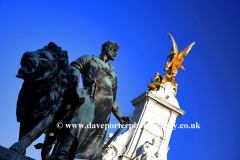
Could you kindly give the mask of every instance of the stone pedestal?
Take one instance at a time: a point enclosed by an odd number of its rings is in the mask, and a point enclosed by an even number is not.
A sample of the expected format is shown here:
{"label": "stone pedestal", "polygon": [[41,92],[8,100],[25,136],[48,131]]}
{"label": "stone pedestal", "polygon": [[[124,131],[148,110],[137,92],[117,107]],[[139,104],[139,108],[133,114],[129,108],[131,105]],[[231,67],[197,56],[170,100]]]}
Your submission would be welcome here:
{"label": "stone pedestal", "polygon": [[169,148],[168,146],[174,124],[175,124],[176,118],[181,116],[185,114],[185,111],[181,110],[179,106],[175,106],[172,104],[165,98],[157,96],[154,94],[149,92],[145,92],[131,102],[135,107],[132,119],[132,126],[129,126],[128,130],[124,133],[120,135],[116,138],[116,141],[111,144],[115,148],[117,148],[117,153],[118,157],[112,158],[113,159],[130,160],[130,159],[137,160],[154,159],[161,160],[167,160],[167,155]]}
{"label": "stone pedestal", "polygon": [[35,160],[29,157],[27,157],[11,150],[4,147],[0,146],[0,160]]}

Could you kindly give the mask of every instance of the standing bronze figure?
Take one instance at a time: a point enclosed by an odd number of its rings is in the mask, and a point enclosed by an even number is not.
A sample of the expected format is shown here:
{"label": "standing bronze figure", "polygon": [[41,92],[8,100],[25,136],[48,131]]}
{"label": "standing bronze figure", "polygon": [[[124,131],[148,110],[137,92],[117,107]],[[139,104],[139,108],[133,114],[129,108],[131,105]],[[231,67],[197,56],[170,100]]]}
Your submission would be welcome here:
{"label": "standing bronze figure", "polygon": [[69,123],[72,124],[84,124],[85,127],[81,128],[71,128],[69,132],[66,132],[65,137],[61,140],[55,155],[51,158],[54,160],[60,160],[74,159],[75,154],[75,158],[84,159],[101,159],[102,150],[104,143],[107,130],[101,127],[97,128],[91,128],[87,127],[89,124],[94,125],[109,124],[111,112],[114,114],[121,124],[127,124],[131,122],[128,116],[123,116],[120,111],[118,104],[116,100],[116,95],[118,86],[117,81],[117,76],[113,70],[114,68],[109,64],[109,60],[113,61],[116,55],[119,48],[118,44],[110,41],[106,41],[102,46],[102,50],[99,57],[95,56],[90,56],[86,55],[79,58],[70,65],[73,71],[72,74],[76,82],[76,87],[78,88],[80,73],[83,81],[83,89],[78,89],[79,97],[85,97],[85,103],[79,107],[77,106],[72,108],[76,108],[72,117]]}

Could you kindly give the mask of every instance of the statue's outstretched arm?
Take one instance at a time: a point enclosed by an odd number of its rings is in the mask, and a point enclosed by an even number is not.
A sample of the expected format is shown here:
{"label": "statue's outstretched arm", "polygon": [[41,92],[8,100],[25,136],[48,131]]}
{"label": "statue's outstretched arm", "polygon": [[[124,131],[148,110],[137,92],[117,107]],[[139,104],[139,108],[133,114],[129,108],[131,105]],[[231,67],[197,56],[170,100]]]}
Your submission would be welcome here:
{"label": "statue's outstretched arm", "polygon": [[155,78],[151,80],[151,82],[155,81],[155,80],[160,77],[156,76]]}
{"label": "statue's outstretched arm", "polygon": [[115,100],[113,104],[113,106],[112,111],[115,116],[119,121],[121,124],[129,124],[131,121],[129,117],[130,116],[123,116],[121,112],[120,111],[117,101]]}
{"label": "statue's outstretched arm", "polygon": [[117,101],[115,100],[113,104],[113,106],[112,111],[115,116],[119,121],[121,123],[122,123],[121,120],[123,116],[119,108]]}

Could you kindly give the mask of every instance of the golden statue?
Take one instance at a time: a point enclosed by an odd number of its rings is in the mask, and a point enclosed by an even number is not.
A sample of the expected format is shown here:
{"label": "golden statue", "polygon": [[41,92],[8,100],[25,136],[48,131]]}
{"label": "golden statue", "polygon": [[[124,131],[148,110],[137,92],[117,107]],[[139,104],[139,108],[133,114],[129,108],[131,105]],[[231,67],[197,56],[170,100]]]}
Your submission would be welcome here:
{"label": "golden statue", "polygon": [[[150,92],[150,90],[155,91],[157,91],[159,89],[159,85],[164,83],[163,82],[162,79],[163,81],[163,79],[161,75],[157,72],[155,73],[155,77],[153,80],[151,77],[151,83],[150,83],[147,85],[149,90]],[[156,80],[156,82],[152,82],[155,81]]]}
{"label": "golden statue", "polygon": [[[182,65],[182,64],[184,60],[183,58],[187,56],[188,53],[192,47],[195,43],[196,42],[191,43],[190,45],[185,48],[178,54],[178,50],[177,45],[174,39],[171,35],[171,34],[168,33],[168,34],[171,38],[173,42],[173,47],[170,52],[168,56],[166,57],[171,59],[169,60],[171,61],[167,62],[167,63],[164,70],[166,70],[171,77],[175,77],[177,73],[177,68],[185,70],[183,66]],[[172,53],[173,52],[175,53]]]}
{"label": "golden statue", "polygon": [[[167,57],[167,59],[170,58],[170,59],[169,63],[168,61],[164,69],[167,73],[166,75],[162,76],[157,72],[155,74],[155,78],[153,79],[151,79],[151,83],[147,84],[149,91],[156,91],[159,89],[159,85],[162,84],[164,84],[168,82],[171,82],[176,93],[177,93],[177,89],[178,85],[179,84],[175,83],[175,78],[174,78],[176,75],[178,70],[176,69],[181,69],[185,70],[182,64],[184,60],[183,58],[187,56],[192,47],[195,43],[195,42],[192,43],[185,48],[178,54],[178,50],[177,45],[174,39],[171,34],[168,33],[168,34],[171,38],[173,42],[173,47]],[[156,80],[156,82],[154,82],[152,81]]]}

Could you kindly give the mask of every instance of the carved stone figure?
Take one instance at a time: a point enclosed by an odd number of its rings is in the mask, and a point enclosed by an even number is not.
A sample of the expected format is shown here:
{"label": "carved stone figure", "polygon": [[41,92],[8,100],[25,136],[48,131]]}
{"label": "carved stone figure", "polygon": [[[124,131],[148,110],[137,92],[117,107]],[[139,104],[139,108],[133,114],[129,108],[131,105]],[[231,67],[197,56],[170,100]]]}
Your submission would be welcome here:
{"label": "carved stone figure", "polygon": [[102,160],[112,160],[116,157],[116,153],[114,149],[114,146],[113,145],[109,145],[105,151],[103,152],[103,156]]}
{"label": "carved stone figure", "polygon": [[158,152],[156,139],[154,139],[156,138],[152,139],[152,144],[148,143],[145,143],[142,148],[141,150],[142,154],[142,160],[153,160],[157,158],[158,158],[159,155]]}
{"label": "carved stone figure", "polygon": [[68,58],[67,51],[62,51],[62,49],[52,42],[47,45],[42,49],[36,51],[23,53],[24,54],[21,60],[21,68],[19,69],[17,77],[24,80],[18,99],[17,104],[17,120],[20,124],[19,142],[16,143],[9,148],[21,154],[25,154],[27,147],[35,140],[45,131],[47,130],[53,121],[60,109],[65,113],[64,105],[70,100],[73,104],[75,98],[78,102],[79,98],[76,92],[71,92],[71,98],[65,98],[68,99],[64,102],[64,98],[69,90],[70,92],[70,67],[68,62]]}
{"label": "carved stone figure", "polygon": [[[109,60],[113,61],[116,55],[119,48],[118,44],[110,41],[106,41],[102,46],[102,51],[99,57],[95,56],[90,56],[86,55],[79,58],[75,61],[71,63],[71,67],[73,71],[74,78],[77,82],[76,86],[78,87],[80,72],[83,82],[83,88],[78,90],[78,94],[85,96],[85,102],[83,105],[74,107],[77,108],[74,113],[71,119],[70,124],[83,124],[86,126],[90,123],[95,126],[103,124],[108,124],[110,119],[111,111],[116,117],[120,123],[125,124],[131,123],[128,116],[122,116],[118,104],[116,100],[116,95],[118,86],[117,83],[117,76],[113,70],[114,68],[109,64]],[[101,159],[102,155],[102,149],[104,142],[106,132],[105,128],[92,128],[86,127],[81,128],[71,128],[69,132],[65,134],[64,138],[60,142],[58,149],[56,150],[56,154],[51,158],[55,160],[58,159],[73,159],[75,154],[75,158],[84,159]]]}
{"label": "carved stone figure", "polygon": [[140,154],[135,158],[133,159],[136,160],[154,160],[160,158],[159,156],[160,156],[158,152],[157,143],[155,138],[153,139],[152,140],[152,144],[151,144],[148,142],[147,142],[142,146],[140,152],[141,150],[141,154]]}
{"label": "carved stone figure", "polygon": [[[117,155],[117,148],[112,144],[115,142],[111,142],[113,143],[109,145],[102,154],[102,160],[114,160],[118,158]],[[109,135],[108,133],[108,139],[110,140],[113,135],[111,132]]]}

